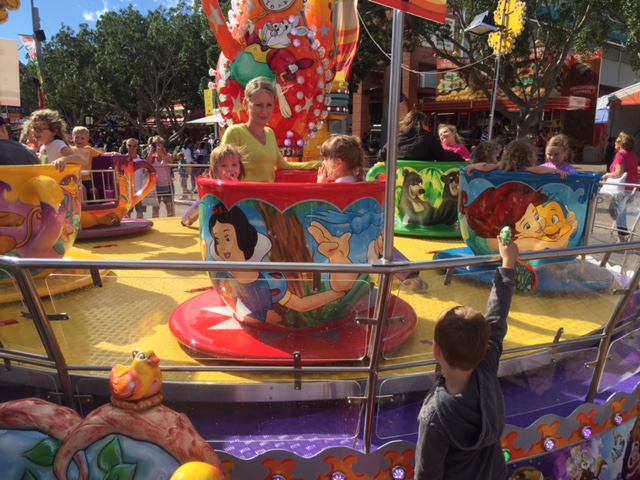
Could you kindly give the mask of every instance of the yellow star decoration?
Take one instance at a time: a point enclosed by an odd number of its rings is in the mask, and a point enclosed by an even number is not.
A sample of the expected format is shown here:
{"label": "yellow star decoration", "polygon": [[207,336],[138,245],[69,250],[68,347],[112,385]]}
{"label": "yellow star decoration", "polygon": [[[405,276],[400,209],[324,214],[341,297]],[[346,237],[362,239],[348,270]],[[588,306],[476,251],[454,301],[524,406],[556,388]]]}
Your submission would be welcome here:
{"label": "yellow star decoration", "polygon": [[[488,43],[496,55],[504,55],[510,53],[514,47],[515,39],[521,34],[524,27],[525,7],[525,3],[519,0],[499,0],[497,8],[494,12],[494,18],[497,26],[501,26],[500,30],[490,33],[488,39]],[[504,22],[501,20],[504,12]]]}

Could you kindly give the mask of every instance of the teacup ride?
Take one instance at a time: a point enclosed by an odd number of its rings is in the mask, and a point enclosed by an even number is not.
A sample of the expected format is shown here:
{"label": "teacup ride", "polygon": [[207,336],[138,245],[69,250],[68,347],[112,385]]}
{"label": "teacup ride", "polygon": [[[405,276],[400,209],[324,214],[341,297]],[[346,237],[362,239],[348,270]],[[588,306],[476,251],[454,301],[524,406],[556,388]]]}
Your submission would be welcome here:
{"label": "teacup ride", "polygon": [[[210,273],[213,284],[210,290],[180,305],[170,317],[170,329],[185,350],[195,357],[224,358],[253,363],[276,364],[312,364],[361,359],[367,355],[370,327],[356,319],[372,317],[376,293],[372,279],[366,274],[278,272],[219,272]],[[201,177],[197,179],[200,193],[199,219],[202,256],[206,262],[263,262],[370,263],[381,257],[384,210],[384,182],[316,184],[316,172],[280,172],[275,183],[227,182]],[[397,297],[392,297],[389,315],[403,318],[403,322],[392,322],[385,335],[384,351],[396,348],[411,336],[417,325],[417,316],[408,304]]]}
{"label": "teacup ride", "polygon": [[[92,168],[90,172],[92,187],[96,189],[98,193],[96,200],[87,192],[88,199],[83,202],[82,209],[82,228],[78,235],[79,240],[136,234],[145,231],[153,226],[153,222],[146,219],[128,218],[126,214],[148,195],[152,193],[156,184],[156,173],[154,167],[145,161],[133,161],[127,155],[113,154],[104,154],[93,159]],[[142,187],[136,190],[134,181],[136,177],[143,179]]]}
{"label": "teacup ride", "polygon": [[[70,252],[79,232],[81,219],[80,165],[69,165],[61,172],[51,165],[0,166],[0,254],[12,257],[47,259],[78,258],[77,254]],[[84,275],[70,275],[62,282],[59,277],[55,282],[51,279],[52,269],[31,271],[38,293],[42,295],[53,294],[82,287],[92,282],[91,278]],[[0,270],[0,303],[19,301],[22,297],[14,285],[12,273],[6,270]],[[76,274],[80,271],[70,271]]]}
{"label": "teacup ride", "polygon": [[[521,172],[482,172],[474,171],[469,175],[463,167],[460,174],[459,213],[460,231],[467,246],[439,251],[433,257],[439,259],[495,254],[499,251],[497,237],[504,227],[509,227],[520,252],[529,252],[566,249],[585,245],[595,207],[600,175],[595,173],[578,173],[563,180],[557,175],[540,175]],[[517,288],[563,293],[606,289],[614,282],[613,274],[585,260],[579,260],[574,256],[519,263],[517,270]],[[490,283],[493,278],[495,267],[469,267],[458,269],[459,273],[465,273]]]}
{"label": "teacup ride", "polygon": [[[441,238],[461,238],[459,226],[457,210],[459,183],[459,171],[467,162],[434,162],[407,160],[398,160],[396,167],[396,197],[394,223],[394,230],[395,234]],[[386,176],[387,164],[379,163],[371,168],[367,174],[367,179],[371,180]]]}

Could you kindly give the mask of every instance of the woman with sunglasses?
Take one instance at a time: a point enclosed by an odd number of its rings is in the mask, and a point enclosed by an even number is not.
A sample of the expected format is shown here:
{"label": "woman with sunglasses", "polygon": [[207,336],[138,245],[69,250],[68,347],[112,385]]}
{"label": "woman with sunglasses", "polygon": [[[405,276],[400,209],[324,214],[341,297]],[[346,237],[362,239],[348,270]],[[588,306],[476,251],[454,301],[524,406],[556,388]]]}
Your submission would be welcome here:
{"label": "woman with sunglasses", "polygon": [[[634,137],[624,132],[620,132],[615,142],[616,154],[610,168],[610,173],[605,174],[602,178],[603,182],[609,179],[620,179],[626,172],[627,176],[623,183],[638,185],[638,159],[634,151],[635,143]],[[624,242],[628,241],[630,233],[627,227],[626,215],[627,203],[631,200],[635,187],[627,186],[623,195],[612,197],[609,209],[609,213],[612,219],[616,220],[616,226],[618,233],[618,242]]]}

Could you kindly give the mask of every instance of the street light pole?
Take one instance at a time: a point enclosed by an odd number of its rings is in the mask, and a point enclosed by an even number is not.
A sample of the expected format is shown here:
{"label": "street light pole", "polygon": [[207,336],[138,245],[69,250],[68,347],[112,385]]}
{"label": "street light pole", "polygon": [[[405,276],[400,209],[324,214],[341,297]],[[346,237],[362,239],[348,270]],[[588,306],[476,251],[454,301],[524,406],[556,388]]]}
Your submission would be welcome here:
{"label": "street light pole", "polygon": [[500,38],[498,51],[496,57],[492,98],[490,113],[490,123],[488,133],[488,140],[492,139],[494,124],[494,120],[498,90],[499,74],[501,58],[502,43],[504,36],[504,29],[505,11],[503,10],[501,14],[501,19],[499,27],[499,32]]}
{"label": "street light pole", "polygon": [[38,93],[38,105],[41,110],[45,107],[45,93],[43,85],[44,81],[42,58],[42,53],[41,40],[43,33],[40,27],[39,9],[34,6],[34,0],[31,0],[32,25],[33,27],[33,38],[35,43],[36,55],[36,61],[38,69],[39,80]]}

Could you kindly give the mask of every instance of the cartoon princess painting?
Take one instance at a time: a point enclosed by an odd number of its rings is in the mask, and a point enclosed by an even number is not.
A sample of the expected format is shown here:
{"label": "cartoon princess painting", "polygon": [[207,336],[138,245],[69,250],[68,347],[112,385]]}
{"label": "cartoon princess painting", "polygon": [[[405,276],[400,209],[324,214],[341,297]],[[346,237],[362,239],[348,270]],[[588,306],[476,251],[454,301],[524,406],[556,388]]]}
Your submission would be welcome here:
{"label": "cartoon princess painting", "polygon": [[[325,291],[304,296],[295,295],[288,287],[287,280],[282,272],[252,272],[219,272],[217,278],[229,280],[219,283],[219,292],[228,305],[233,309],[240,320],[252,323],[260,322],[275,325],[280,323],[286,309],[302,312],[307,312],[323,306],[343,297],[352,286],[357,275],[349,274],[332,274],[329,283],[330,289]],[[211,253],[214,259],[222,261],[245,262],[262,261],[271,248],[271,242],[266,236],[258,232],[238,206],[227,209],[223,204],[219,203],[214,206],[209,223],[209,229],[213,239]],[[349,259],[349,239],[352,233],[346,233],[340,237],[333,236],[321,223],[312,222],[308,230],[318,243],[318,251],[329,259],[330,263],[351,263]]]}
{"label": "cartoon princess painting", "polygon": [[579,226],[574,213],[565,211],[560,203],[526,184],[518,182],[508,182],[495,187],[486,188],[476,199],[469,203],[467,192],[462,191],[461,198],[460,211],[465,217],[470,229],[479,237],[486,240],[490,251],[498,251],[497,237],[503,227],[508,226],[512,229],[513,239],[521,251],[537,251],[547,249],[560,249],[567,248],[571,236]]}

